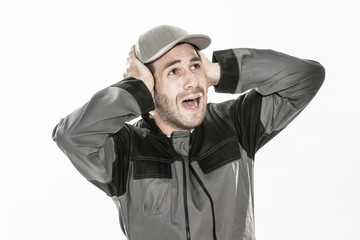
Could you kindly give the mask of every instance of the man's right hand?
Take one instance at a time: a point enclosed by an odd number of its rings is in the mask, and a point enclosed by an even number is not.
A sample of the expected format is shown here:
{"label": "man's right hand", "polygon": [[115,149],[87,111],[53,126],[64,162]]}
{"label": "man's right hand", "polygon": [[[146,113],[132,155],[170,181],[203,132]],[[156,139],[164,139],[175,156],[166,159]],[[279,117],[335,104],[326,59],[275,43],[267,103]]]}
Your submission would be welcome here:
{"label": "man's right hand", "polygon": [[154,79],[152,74],[148,68],[136,57],[135,52],[135,46],[132,46],[127,59],[127,64],[126,73],[122,74],[124,78],[131,77],[142,80],[148,88],[152,96],[154,97]]}

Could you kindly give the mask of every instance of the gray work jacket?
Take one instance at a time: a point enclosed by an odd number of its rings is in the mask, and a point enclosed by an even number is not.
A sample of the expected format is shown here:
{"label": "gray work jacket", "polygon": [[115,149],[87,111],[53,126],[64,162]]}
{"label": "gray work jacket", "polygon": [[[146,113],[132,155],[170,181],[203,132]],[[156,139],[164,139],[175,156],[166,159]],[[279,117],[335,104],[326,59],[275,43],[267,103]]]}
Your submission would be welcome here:
{"label": "gray work jacket", "polygon": [[[120,221],[123,232],[131,240],[208,240],[212,239],[225,240],[255,240],[254,223],[253,168],[255,152],[283,129],[299,114],[315,95],[323,82],[325,74],[324,68],[317,62],[300,59],[270,50],[240,49],[231,49],[213,52],[213,60],[221,64],[221,79],[215,91],[225,93],[245,93],[236,99],[217,104],[208,103],[204,121],[191,132],[174,132],[171,137],[165,136],[147,113],[154,110],[153,100],[149,91],[141,80],[130,78],[125,79],[96,93],[89,102],[60,121],[53,131],[53,139],[83,176],[102,190],[114,200],[118,207]],[[133,126],[126,122],[142,115],[142,119]]]}

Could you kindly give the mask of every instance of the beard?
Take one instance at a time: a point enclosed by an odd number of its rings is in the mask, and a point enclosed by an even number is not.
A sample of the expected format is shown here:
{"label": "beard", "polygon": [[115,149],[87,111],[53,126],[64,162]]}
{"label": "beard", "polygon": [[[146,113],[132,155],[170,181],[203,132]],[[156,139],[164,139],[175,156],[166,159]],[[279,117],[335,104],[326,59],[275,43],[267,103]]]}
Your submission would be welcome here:
{"label": "beard", "polygon": [[[203,99],[201,99],[203,102],[199,111],[196,115],[192,117],[183,115],[178,107],[177,102],[171,99],[165,94],[160,93],[156,91],[154,93],[154,97],[156,113],[161,120],[167,125],[179,130],[191,130],[200,125],[203,120],[205,115],[206,107],[204,103]],[[194,93],[201,92],[203,93],[202,98],[206,98],[205,97],[204,90],[199,87],[194,90]],[[176,100],[181,99],[185,94],[185,93],[177,95]]]}

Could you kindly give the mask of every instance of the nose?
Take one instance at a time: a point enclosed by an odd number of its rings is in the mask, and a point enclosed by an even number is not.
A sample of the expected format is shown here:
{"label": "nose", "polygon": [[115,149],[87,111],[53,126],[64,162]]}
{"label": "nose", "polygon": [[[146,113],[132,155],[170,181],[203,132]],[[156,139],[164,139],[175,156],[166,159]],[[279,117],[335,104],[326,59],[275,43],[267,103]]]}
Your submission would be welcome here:
{"label": "nose", "polygon": [[188,70],[188,71],[185,72],[184,77],[184,89],[190,89],[198,87],[198,83],[199,83],[197,78],[192,72]]}

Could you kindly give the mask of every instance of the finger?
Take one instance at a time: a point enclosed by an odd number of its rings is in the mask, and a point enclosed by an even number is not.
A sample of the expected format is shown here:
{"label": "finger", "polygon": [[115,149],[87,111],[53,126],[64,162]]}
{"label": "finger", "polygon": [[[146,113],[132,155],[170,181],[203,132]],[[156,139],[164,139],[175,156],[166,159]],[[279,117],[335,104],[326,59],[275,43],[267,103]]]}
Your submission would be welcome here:
{"label": "finger", "polygon": [[129,53],[128,54],[132,53],[134,51],[135,45],[132,45],[129,49]]}
{"label": "finger", "polygon": [[208,58],[206,56],[203,52],[199,51],[199,53],[200,57],[203,62],[206,61],[204,62],[209,62]]}
{"label": "finger", "polygon": [[129,53],[128,54],[129,57],[132,58],[135,56],[135,45],[133,45],[130,49]]}

